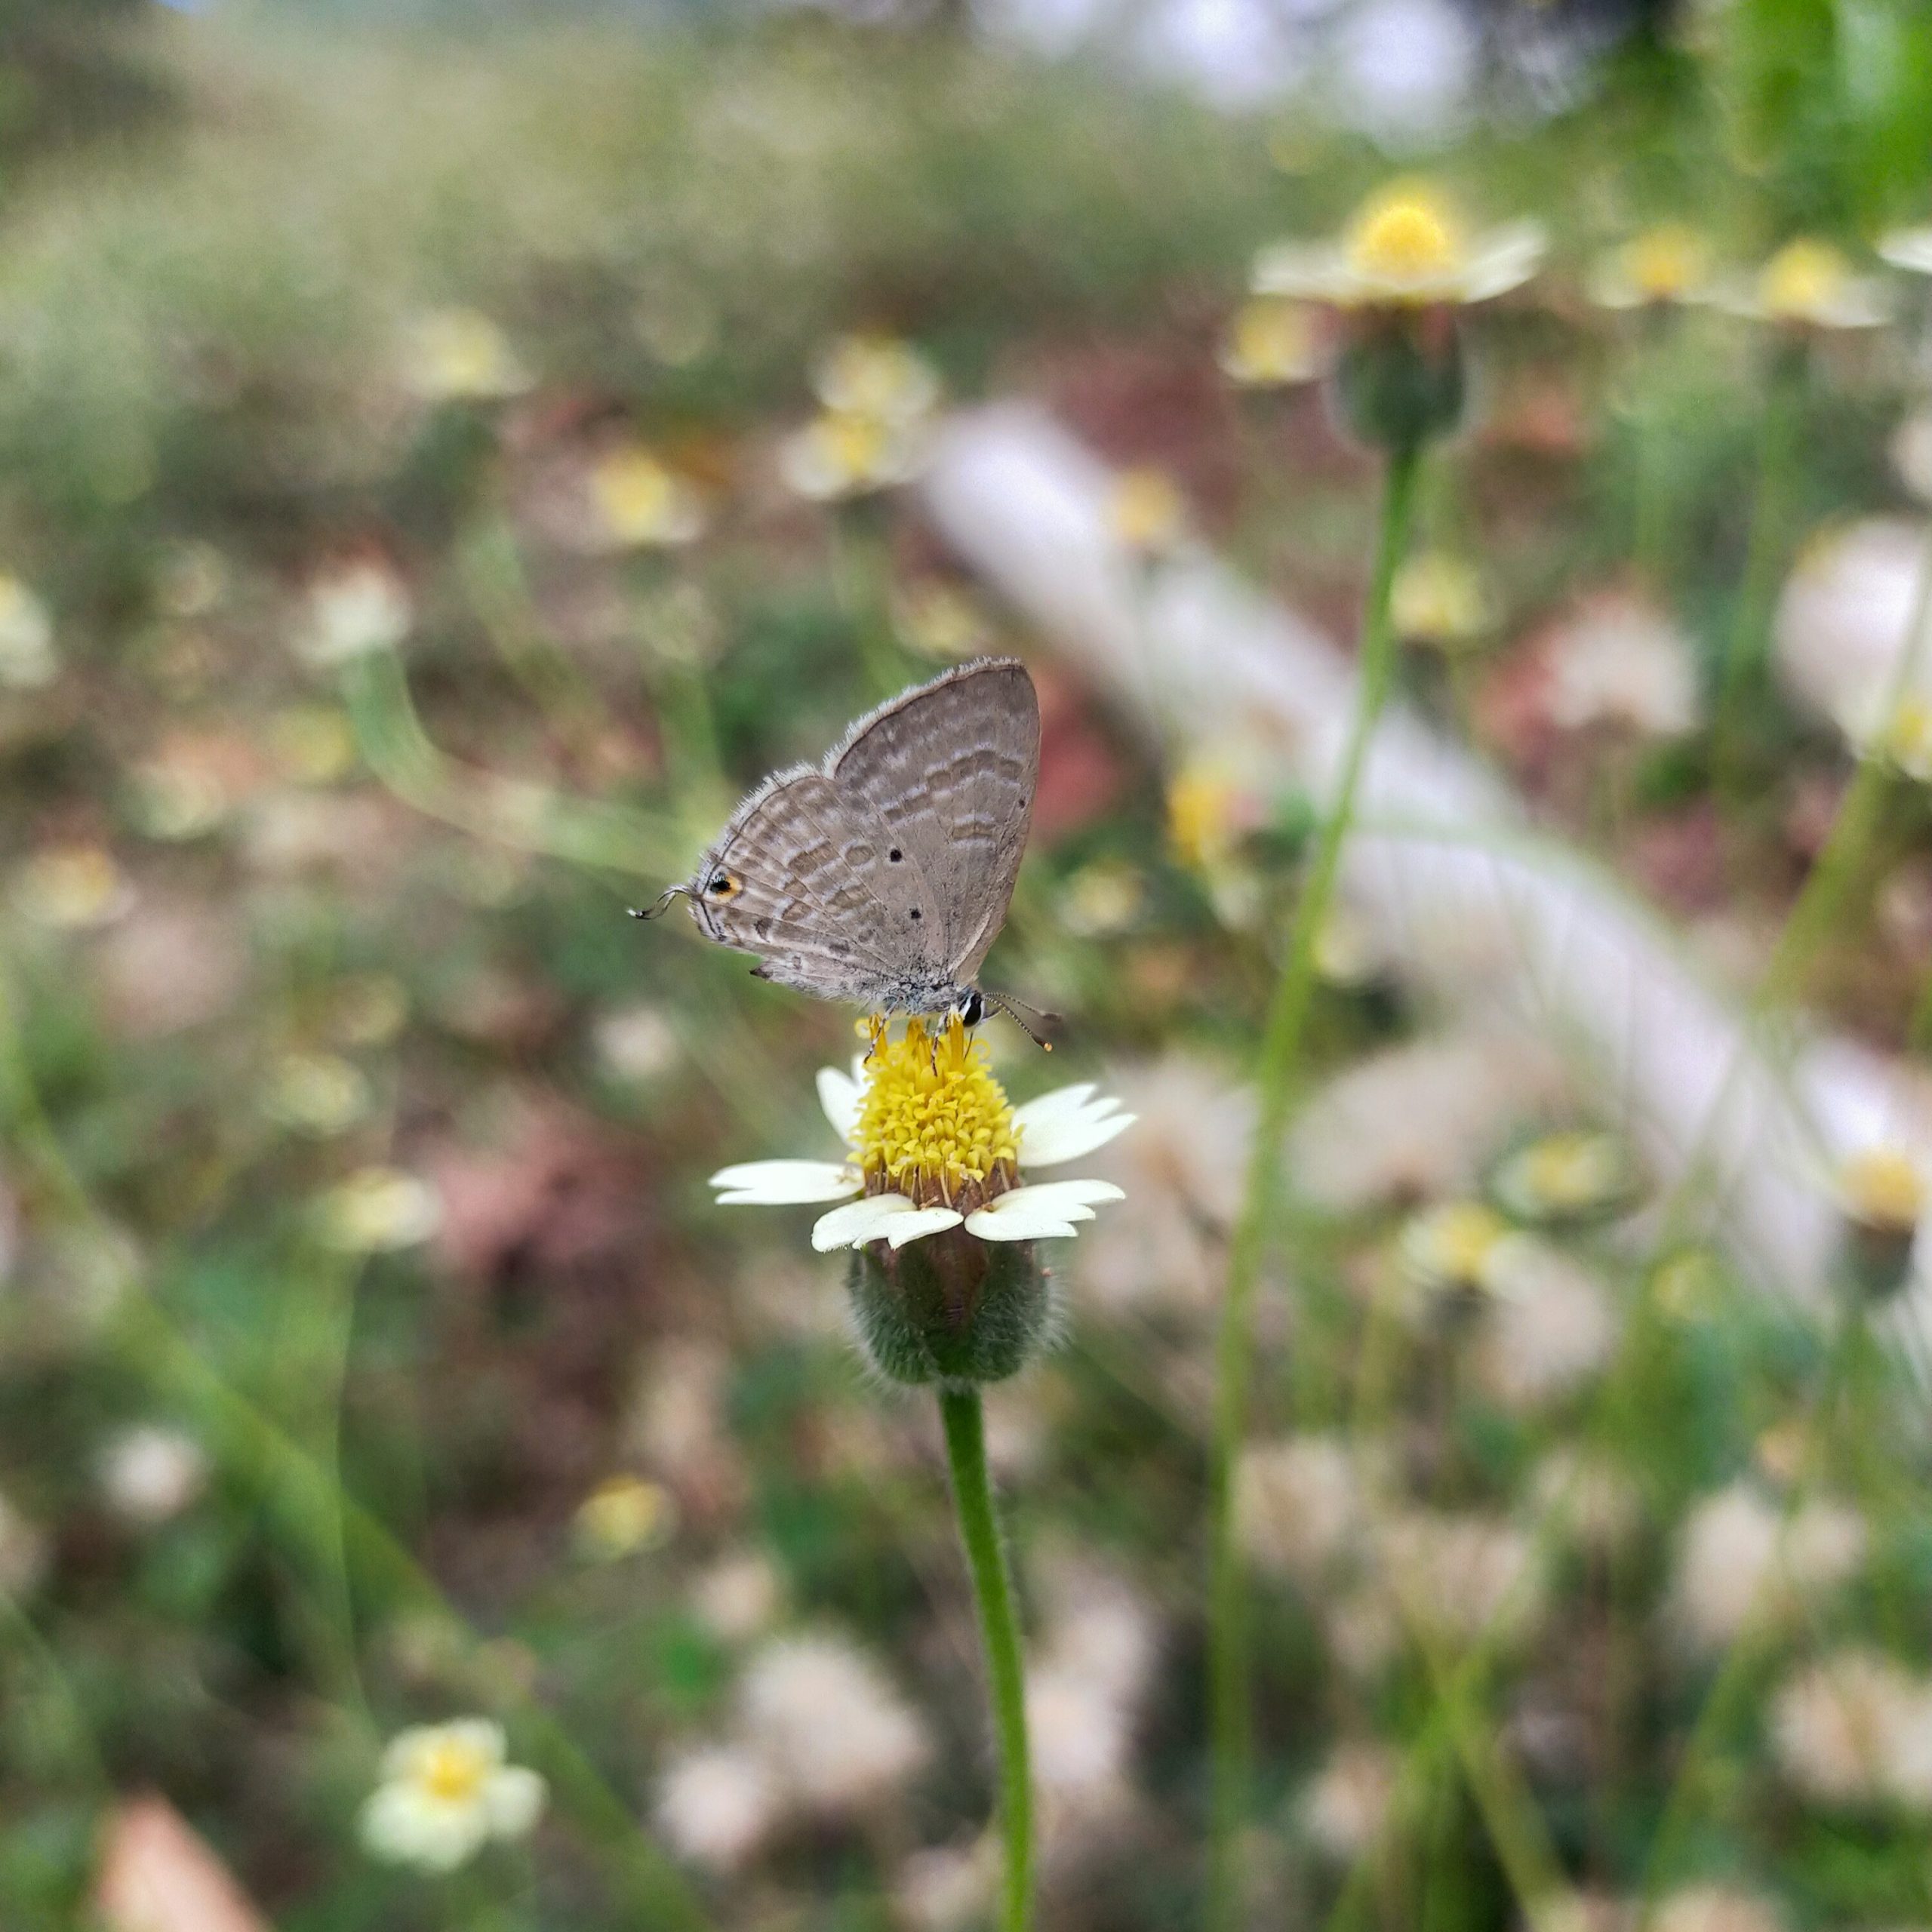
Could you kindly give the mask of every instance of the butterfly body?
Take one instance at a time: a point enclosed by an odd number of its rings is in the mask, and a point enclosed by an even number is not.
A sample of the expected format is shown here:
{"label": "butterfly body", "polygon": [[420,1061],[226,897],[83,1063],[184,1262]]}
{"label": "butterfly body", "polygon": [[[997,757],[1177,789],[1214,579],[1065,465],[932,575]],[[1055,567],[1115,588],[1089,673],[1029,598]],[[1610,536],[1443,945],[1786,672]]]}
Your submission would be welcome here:
{"label": "butterfly body", "polygon": [[976,1023],[985,1006],[974,982],[1004,921],[1029,831],[1040,752],[1038,703],[1029,675],[1016,660],[983,660],[953,669],[861,718],[820,766],[799,766],[775,774],[743,800],[686,887],[698,928],[714,941],[758,956],[758,975],[824,998],[851,1001],[878,1013],[958,1013]]}

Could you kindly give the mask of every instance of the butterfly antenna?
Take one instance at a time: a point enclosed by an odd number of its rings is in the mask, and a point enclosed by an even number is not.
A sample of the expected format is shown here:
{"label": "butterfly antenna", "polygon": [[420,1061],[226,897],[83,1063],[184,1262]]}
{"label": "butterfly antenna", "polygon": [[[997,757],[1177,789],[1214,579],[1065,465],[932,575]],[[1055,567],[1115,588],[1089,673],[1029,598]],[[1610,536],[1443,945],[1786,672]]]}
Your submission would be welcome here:
{"label": "butterfly antenna", "polygon": [[642,921],[647,921],[661,915],[675,898],[680,896],[690,897],[689,888],[683,886],[673,886],[666,889],[650,907],[643,909],[634,907],[628,909],[630,917]]}
{"label": "butterfly antenna", "polygon": [[1048,1054],[1054,1051],[1053,1041],[1034,1028],[1023,1015],[1029,1015],[1046,1030],[1057,1029],[1063,1023],[1060,1016],[1030,1008],[1008,995],[986,992],[983,996],[988,1004],[1005,1014],[1035,1044]]}

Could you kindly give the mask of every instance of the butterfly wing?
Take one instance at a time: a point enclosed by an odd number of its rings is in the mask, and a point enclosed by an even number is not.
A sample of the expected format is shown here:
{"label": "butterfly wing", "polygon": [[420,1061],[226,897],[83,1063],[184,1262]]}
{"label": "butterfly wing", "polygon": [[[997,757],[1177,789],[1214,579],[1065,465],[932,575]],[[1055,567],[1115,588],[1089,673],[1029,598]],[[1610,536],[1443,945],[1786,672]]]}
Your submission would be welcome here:
{"label": "butterfly wing", "polygon": [[1027,838],[1038,768],[1040,726],[1037,697],[1028,672],[1017,660],[986,660],[961,666],[899,697],[859,721],[825,767],[841,798],[856,801],[890,834],[888,870],[917,871],[943,911],[939,961],[954,982],[970,985],[1004,922]]}
{"label": "butterfly wing", "polygon": [[888,861],[891,835],[863,801],[847,797],[820,771],[805,767],[770,779],[740,805],[696,874],[691,888],[693,916],[709,938],[760,957],[761,975],[823,998],[880,1006],[909,977],[937,971],[940,921],[936,898],[917,869]]}

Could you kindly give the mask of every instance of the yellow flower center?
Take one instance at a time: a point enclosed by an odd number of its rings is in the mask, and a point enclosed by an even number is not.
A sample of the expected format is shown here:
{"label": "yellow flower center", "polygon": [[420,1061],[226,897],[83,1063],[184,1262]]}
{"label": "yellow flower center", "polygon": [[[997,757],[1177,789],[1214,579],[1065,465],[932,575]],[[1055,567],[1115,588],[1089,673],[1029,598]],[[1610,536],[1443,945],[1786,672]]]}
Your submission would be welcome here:
{"label": "yellow flower center", "polygon": [[1927,1202],[1927,1183],[1917,1164],[1905,1153],[1891,1148],[1872,1148],[1854,1155],[1844,1163],[1839,1172],[1839,1189],[1848,1213],[1858,1220],[1873,1226],[1903,1231],[1916,1226]]}
{"label": "yellow flower center", "polygon": [[1111,520],[1115,534],[1131,548],[1146,552],[1164,548],[1177,540],[1185,525],[1185,503],[1173,481],[1161,470],[1143,468],[1126,471],[1117,480],[1110,507]]}
{"label": "yellow flower center", "polygon": [[1507,1225],[1495,1211],[1479,1201],[1459,1201],[1446,1204],[1411,1223],[1401,1240],[1404,1257],[1425,1279],[1455,1286],[1469,1287],[1480,1283],[1490,1257],[1508,1232]]}
{"label": "yellow flower center", "polygon": [[1179,772],[1168,785],[1167,798],[1168,842],[1176,859],[1186,867],[1201,871],[1212,870],[1231,857],[1243,829],[1243,794],[1226,774],[1194,768]]}
{"label": "yellow flower center", "polygon": [[1490,620],[1489,601],[1483,579],[1475,567],[1464,559],[1440,551],[1425,551],[1407,560],[1398,570],[1392,591],[1392,615],[1399,635],[1414,642],[1443,647],[1469,642],[1486,630]]}
{"label": "yellow flower center", "polygon": [[1686,224],[1671,223],[1651,228],[1634,237],[1623,249],[1623,266],[1632,288],[1647,301],[1667,301],[1679,299],[1703,280],[1709,266],[1709,251],[1703,237]]}
{"label": "yellow flower center", "polygon": [[1571,1210],[1593,1205],[1616,1192],[1621,1177],[1621,1163],[1616,1143],[1604,1136],[1583,1131],[1549,1135],[1525,1151],[1521,1172],[1525,1189],[1532,1199],[1548,1208]]}
{"label": "yellow flower center", "polygon": [[844,411],[831,411],[820,417],[816,432],[831,472],[850,484],[869,481],[883,469],[891,441],[888,426],[881,417]]}
{"label": "yellow flower center", "polygon": [[897,1192],[922,1206],[946,1204],[967,1211],[1017,1184],[1019,1132],[1004,1091],[992,1073],[985,1044],[968,1037],[961,1020],[955,1015],[932,1026],[915,1017],[897,1041],[888,1035],[884,1021],[872,1022],[872,1048],[864,1068],[864,1090],[853,1144],[869,1192]]}
{"label": "yellow flower center", "polygon": [[611,535],[620,542],[641,543],[678,540],[693,532],[692,508],[688,493],[670,471],[646,451],[632,448],[614,451],[597,464],[592,478],[592,495],[598,513]]}
{"label": "yellow flower center", "polygon": [[1352,221],[1344,241],[1344,252],[1349,266],[1365,280],[1404,288],[1433,282],[1454,275],[1463,263],[1466,245],[1459,224],[1441,197],[1426,184],[1411,183],[1393,185],[1367,203]]}
{"label": "yellow flower center", "polygon": [[906,343],[884,336],[851,336],[834,343],[818,367],[815,385],[826,407],[837,412],[894,419],[921,414],[934,401],[937,386],[933,373],[923,358]]}
{"label": "yellow flower center", "polygon": [[468,1804],[476,1800],[492,1769],[491,1761],[481,1752],[467,1743],[446,1740],[435,1743],[425,1755],[417,1774],[417,1781],[426,1794],[440,1802],[453,1804]]}
{"label": "yellow flower center", "polygon": [[1900,699],[1886,721],[1879,740],[1879,749],[1908,776],[1921,780],[1932,776],[1932,703],[1915,695]]}
{"label": "yellow flower center", "polygon": [[1311,311],[1300,303],[1263,297],[1247,303],[1234,316],[1223,358],[1223,368],[1235,382],[1259,387],[1305,381],[1315,373],[1317,365],[1317,338]]}
{"label": "yellow flower center", "polygon": [[1759,297],[1765,312],[1775,319],[1792,321],[1814,320],[1841,295],[1850,276],[1849,266],[1841,252],[1828,243],[1813,238],[1801,238],[1789,243],[1774,256],[1761,272]]}

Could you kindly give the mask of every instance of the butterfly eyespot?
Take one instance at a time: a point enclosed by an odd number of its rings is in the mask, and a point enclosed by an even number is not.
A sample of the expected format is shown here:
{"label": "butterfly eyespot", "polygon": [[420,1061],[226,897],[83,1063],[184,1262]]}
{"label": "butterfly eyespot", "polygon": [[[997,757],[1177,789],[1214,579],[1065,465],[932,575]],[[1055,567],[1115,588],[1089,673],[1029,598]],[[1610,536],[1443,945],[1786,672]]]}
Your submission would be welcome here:
{"label": "butterfly eyespot", "polygon": [[921,909],[915,907],[910,910],[909,915],[912,921],[919,921],[922,917]]}
{"label": "butterfly eyespot", "polygon": [[903,857],[903,852],[899,848],[889,850],[888,858],[890,862],[894,863],[901,863]]}
{"label": "butterfly eyespot", "polygon": [[743,890],[743,881],[740,878],[725,872],[721,871],[713,874],[706,882],[704,889],[706,897],[718,902],[726,902],[737,897]]}

